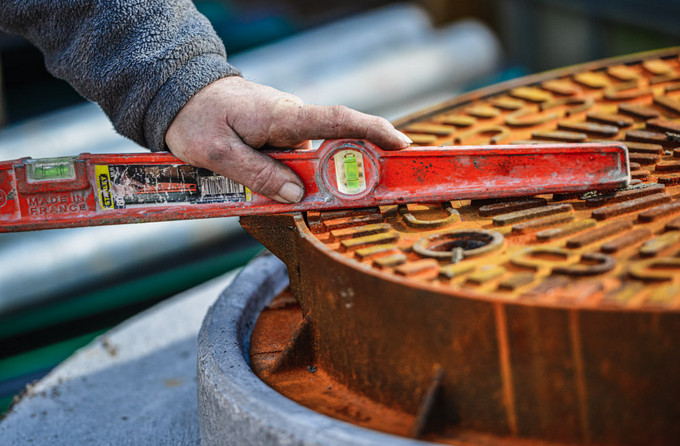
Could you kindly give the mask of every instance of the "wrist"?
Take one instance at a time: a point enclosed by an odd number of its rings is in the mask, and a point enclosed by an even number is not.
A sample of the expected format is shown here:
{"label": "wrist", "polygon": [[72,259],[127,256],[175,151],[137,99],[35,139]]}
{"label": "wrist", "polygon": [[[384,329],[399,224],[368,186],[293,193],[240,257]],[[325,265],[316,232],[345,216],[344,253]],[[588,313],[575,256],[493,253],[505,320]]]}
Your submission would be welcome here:
{"label": "wrist", "polygon": [[226,62],[223,56],[216,54],[203,54],[192,59],[173,73],[159,90],[145,113],[144,126],[144,134],[147,147],[153,151],[167,150],[167,145],[165,141],[165,135],[174,118],[191,97],[206,86],[221,78],[232,76],[240,76],[240,72],[234,67]]}

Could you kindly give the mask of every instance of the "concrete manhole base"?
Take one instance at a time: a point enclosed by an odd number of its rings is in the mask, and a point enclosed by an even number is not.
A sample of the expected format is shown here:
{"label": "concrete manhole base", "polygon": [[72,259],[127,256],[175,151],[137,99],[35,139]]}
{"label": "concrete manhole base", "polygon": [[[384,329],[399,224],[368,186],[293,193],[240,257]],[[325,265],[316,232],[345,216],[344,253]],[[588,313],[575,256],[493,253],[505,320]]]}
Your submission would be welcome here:
{"label": "concrete manhole base", "polygon": [[225,291],[207,313],[198,337],[198,395],[201,442],[205,446],[230,444],[247,445],[342,445],[375,446],[388,444],[398,446],[422,445],[427,443],[402,438],[365,429],[318,414],[282,396],[262,382],[252,371],[248,361],[249,342],[253,327],[261,311],[269,301],[288,286],[288,276],[284,264],[271,255],[263,255],[252,261]]}

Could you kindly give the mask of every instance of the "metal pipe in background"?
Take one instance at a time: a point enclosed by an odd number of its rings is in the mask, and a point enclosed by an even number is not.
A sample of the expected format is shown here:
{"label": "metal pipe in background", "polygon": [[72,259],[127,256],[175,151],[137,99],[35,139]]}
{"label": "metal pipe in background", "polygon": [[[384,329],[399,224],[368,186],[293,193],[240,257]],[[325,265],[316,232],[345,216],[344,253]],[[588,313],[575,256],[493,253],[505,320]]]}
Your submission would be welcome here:
{"label": "metal pipe in background", "polygon": [[119,152],[126,153],[147,151],[132,141],[125,138],[114,131],[112,125],[102,110],[95,103],[85,103],[70,107],[19,123],[0,131],[0,156],[4,159],[15,159],[27,156],[35,158],[70,156],[85,152],[98,153],[110,153]]}
{"label": "metal pipe in background", "polygon": [[[370,63],[384,53],[403,46],[428,41],[433,32],[432,22],[428,14],[421,6],[411,3],[398,3],[345,18],[283,39],[279,41],[228,57],[230,62],[241,69],[247,79],[287,91],[295,93],[302,87],[311,82],[315,83],[365,63]],[[334,103],[322,98],[323,103]]]}
{"label": "metal pipe in background", "polygon": [[[344,21],[328,29],[327,39],[318,38],[318,30],[283,40],[275,44],[232,57],[230,61],[243,70],[247,78],[294,93],[308,103],[331,104],[343,104],[361,111],[391,117],[396,117],[391,111],[395,109],[402,110],[404,105],[445,89],[451,95],[468,83],[490,74],[499,68],[502,58],[500,42],[489,27],[476,20],[463,20],[440,29],[434,29],[429,22],[418,20],[416,28],[403,25],[415,11],[425,14],[421,9],[412,5],[398,5],[383,15],[372,14]],[[411,32],[403,34],[410,39],[399,38],[383,41],[375,36],[396,36],[403,29]],[[316,41],[329,42],[323,46],[315,45]]]}
{"label": "metal pipe in background", "polygon": [[434,30],[426,40],[391,49],[372,60],[344,70],[338,70],[326,78],[300,87],[296,92],[306,102],[315,103],[321,100],[348,105],[365,112],[389,116],[391,109],[429,93],[446,88],[454,92],[470,82],[490,74],[500,67],[501,55],[500,43],[489,28],[476,20],[464,20],[439,30]]}

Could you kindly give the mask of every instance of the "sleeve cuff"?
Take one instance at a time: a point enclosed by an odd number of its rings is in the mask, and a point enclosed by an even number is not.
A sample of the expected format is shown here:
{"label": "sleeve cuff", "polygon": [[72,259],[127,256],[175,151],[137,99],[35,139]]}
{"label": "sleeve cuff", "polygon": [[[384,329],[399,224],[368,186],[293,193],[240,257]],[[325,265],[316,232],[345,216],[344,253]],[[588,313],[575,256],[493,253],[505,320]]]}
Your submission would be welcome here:
{"label": "sleeve cuff", "polygon": [[165,140],[166,131],[177,114],[190,98],[203,88],[218,79],[230,76],[240,76],[240,72],[226,61],[224,56],[216,54],[205,54],[192,59],[173,74],[165,83],[157,93],[146,112],[144,122],[144,134],[148,148],[154,151],[168,150]]}

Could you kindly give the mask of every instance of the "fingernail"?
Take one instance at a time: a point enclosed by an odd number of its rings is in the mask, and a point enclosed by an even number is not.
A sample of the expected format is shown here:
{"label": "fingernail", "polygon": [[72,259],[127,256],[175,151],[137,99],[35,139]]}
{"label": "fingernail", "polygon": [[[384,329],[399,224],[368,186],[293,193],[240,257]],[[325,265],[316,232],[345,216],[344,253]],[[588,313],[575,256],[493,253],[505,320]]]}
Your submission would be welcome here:
{"label": "fingernail", "polygon": [[398,134],[398,135],[401,141],[408,145],[412,144],[413,142],[408,136],[401,132],[397,130],[394,131]]}
{"label": "fingernail", "polygon": [[279,191],[278,194],[280,197],[292,203],[296,203],[301,201],[303,197],[304,193],[303,188],[297,184],[292,182],[288,182],[283,185]]}

